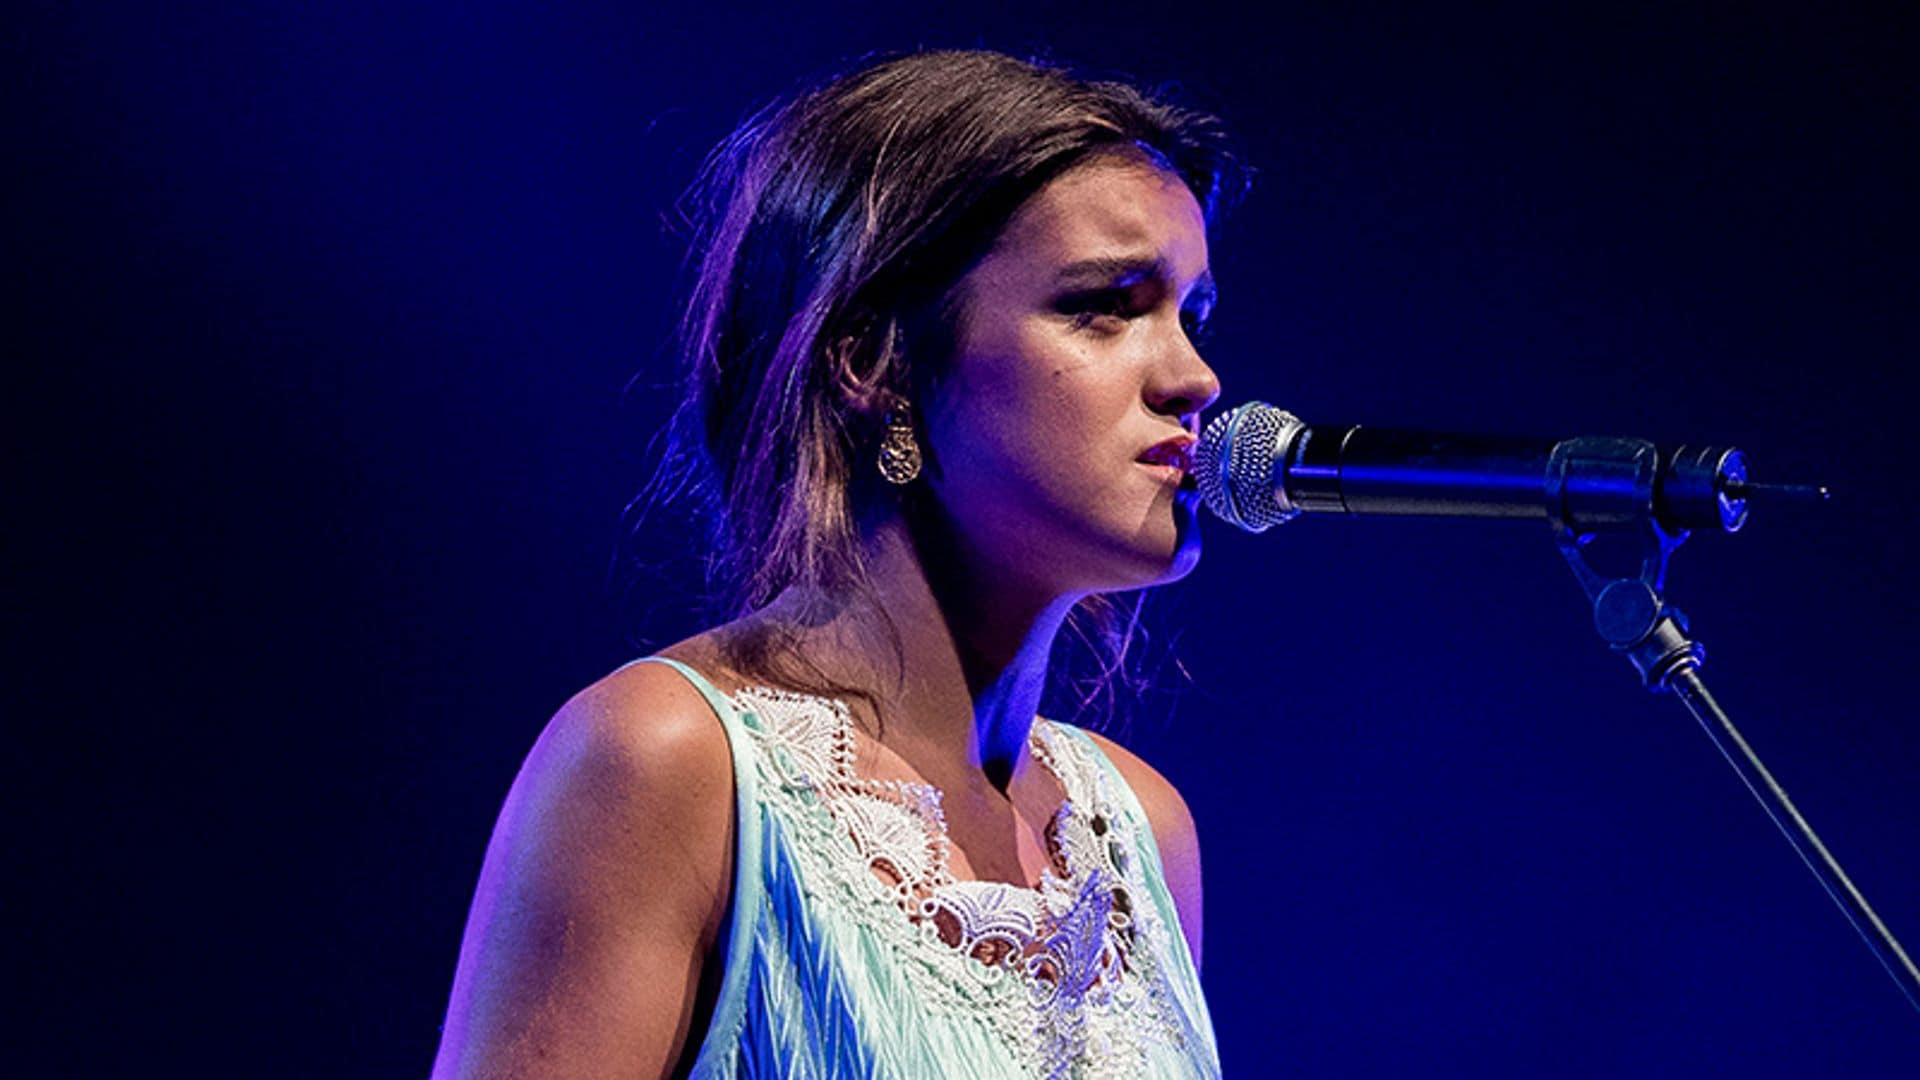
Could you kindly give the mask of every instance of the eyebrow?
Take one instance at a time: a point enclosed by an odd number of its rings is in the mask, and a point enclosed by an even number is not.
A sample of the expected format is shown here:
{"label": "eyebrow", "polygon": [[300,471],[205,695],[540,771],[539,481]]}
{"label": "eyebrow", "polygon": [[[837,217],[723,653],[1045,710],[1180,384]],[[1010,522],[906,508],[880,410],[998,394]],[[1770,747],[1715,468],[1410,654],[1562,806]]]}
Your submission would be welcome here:
{"label": "eyebrow", "polygon": [[[1171,269],[1163,259],[1156,257],[1130,256],[1115,256],[1080,260],[1063,267],[1056,276],[1057,285],[1068,288],[1125,287],[1150,278],[1171,279]],[[1191,291],[1191,298],[1210,305],[1217,300],[1217,292],[1211,270],[1206,270],[1196,280]]]}

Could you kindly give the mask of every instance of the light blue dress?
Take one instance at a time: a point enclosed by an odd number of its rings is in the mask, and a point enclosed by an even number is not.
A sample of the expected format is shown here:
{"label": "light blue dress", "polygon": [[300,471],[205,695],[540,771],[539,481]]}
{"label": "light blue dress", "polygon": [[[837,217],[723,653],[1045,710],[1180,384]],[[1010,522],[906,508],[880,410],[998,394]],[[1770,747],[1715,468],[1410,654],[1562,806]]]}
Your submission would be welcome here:
{"label": "light blue dress", "polygon": [[712,1019],[693,1069],[693,1077],[946,1077],[1218,1077],[1219,1061],[1208,1012],[1144,810],[1108,758],[1084,732],[1063,724],[1036,721],[1031,746],[1037,761],[1055,774],[1067,796],[1048,833],[1053,864],[1039,888],[952,878],[939,791],[925,784],[871,780],[854,775],[854,727],[842,702],[756,687],[727,696],[686,665],[664,659],[700,690],[720,718],[732,749],[737,795],[736,858],[723,978]]}

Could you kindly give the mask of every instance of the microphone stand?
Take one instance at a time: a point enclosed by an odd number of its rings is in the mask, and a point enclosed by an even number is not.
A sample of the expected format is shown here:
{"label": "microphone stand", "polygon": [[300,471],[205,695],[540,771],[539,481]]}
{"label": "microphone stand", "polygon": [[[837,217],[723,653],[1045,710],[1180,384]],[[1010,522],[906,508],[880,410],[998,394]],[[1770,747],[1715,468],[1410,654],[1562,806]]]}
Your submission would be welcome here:
{"label": "microphone stand", "polygon": [[[1632,439],[1588,438],[1563,441],[1550,453],[1546,505],[1557,546],[1592,604],[1596,630],[1610,647],[1630,660],[1651,692],[1671,691],[1681,700],[1915,1008],[1920,1010],[1920,971],[1705,686],[1698,673],[1706,650],[1690,637],[1686,617],[1662,598],[1669,560],[1694,527],[1717,525],[1732,532],[1745,522],[1747,495],[1769,490],[1747,482],[1745,460],[1737,450],[1680,450],[1664,462],[1654,444]],[[1585,549],[1600,532],[1635,530],[1641,543],[1639,572],[1615,577],[1590,566]],[[1797,493],[1824,498],[1824,489],[1800,489]]]}

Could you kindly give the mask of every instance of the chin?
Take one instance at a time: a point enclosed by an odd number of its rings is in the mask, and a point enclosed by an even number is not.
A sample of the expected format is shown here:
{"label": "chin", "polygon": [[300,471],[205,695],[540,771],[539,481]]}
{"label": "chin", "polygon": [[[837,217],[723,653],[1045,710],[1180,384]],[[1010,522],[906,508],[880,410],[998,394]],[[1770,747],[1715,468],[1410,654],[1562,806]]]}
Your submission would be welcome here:
{"label": "chin", "polygon": [[1200,503],[1197,491],[1184,489],[1175,500],[1174,512],[1176,539],[1169,581],[1182,579],[1195,568],[1201,556],[1202,546],[1199,516]]}
{"label": "chin", "polygon": [[1176,553],[1166,581],[1176,581],[1185,577],[1193,571],[1199,562],[1201,554],[1201,545],[1197,533],[1184,542]]}
{"label": "chin", "polygon": [[1173,513],[1171,534],[1164,537],[1162,542],[1154,545],[1151,553],[1145,552],[1136,581],[1123,588],[1127,589],[1152,587],[1173,583],[1187,576],[1196,566],[1201,556],[1201,541],[1196,507],[1176,503]]}
{"label": "chin", "polygon": [[1168,584],[1182,579],[1192,572],[1199,562],[1201,551],[1201,545],[1196,528],[1190,533],[1183,535],[1164,572],[1155,584]]}

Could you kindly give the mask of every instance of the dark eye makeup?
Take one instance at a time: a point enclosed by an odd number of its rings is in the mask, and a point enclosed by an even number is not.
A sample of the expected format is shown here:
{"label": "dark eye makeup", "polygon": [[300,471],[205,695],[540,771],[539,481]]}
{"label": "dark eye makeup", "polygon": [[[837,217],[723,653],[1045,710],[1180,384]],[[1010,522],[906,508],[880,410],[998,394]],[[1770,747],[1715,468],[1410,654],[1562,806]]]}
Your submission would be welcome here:
{"label": "dark eye makeup", "polygon": [[[1069,293],[1055,303],[1057,313],[1068,316],[1074,329],[1092,328],[1102,319],[1125,320],[1141,316],[1152,310],[1154,298],[1142,295],[1140,286],[1120,286]],[[1197,343],[1206,338],[1212,305],[1210,296],[1196,299],[1180,312],[1181,324],[1189,339]]]}
{"label": "dark eye makeup", "polygon": [[1060,314],[1070,316],[1073,327],[1082,328],[1090,326],[1103,317],[1125,319],[1143,313],[1135,298],[1133,288],[1116,287],[1083,291],[1070,294],[1056,302],[1056,309]]}

